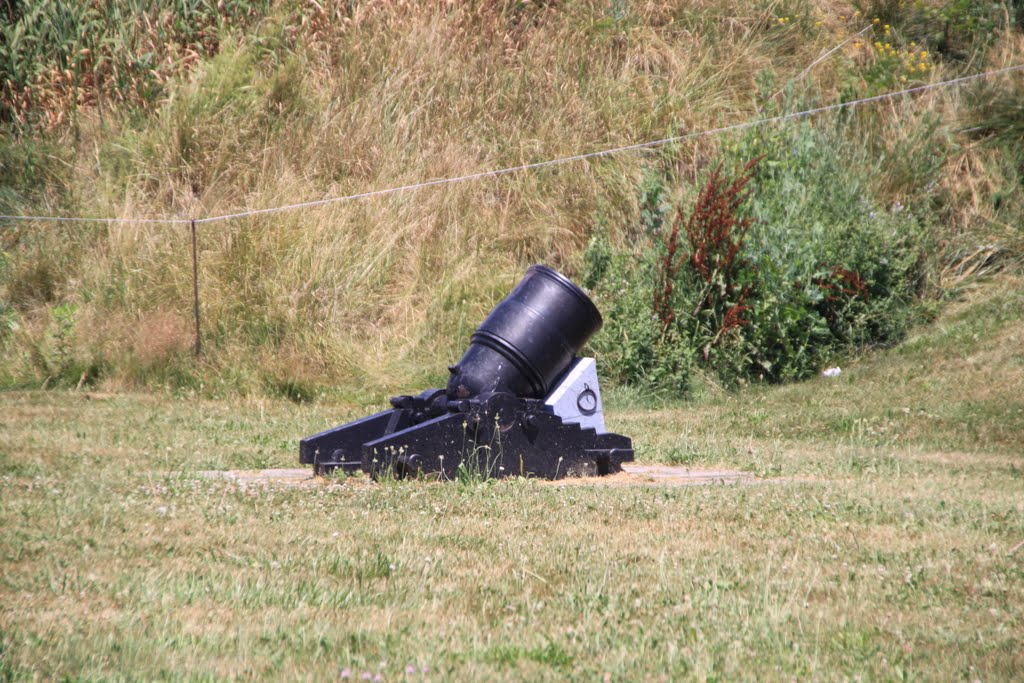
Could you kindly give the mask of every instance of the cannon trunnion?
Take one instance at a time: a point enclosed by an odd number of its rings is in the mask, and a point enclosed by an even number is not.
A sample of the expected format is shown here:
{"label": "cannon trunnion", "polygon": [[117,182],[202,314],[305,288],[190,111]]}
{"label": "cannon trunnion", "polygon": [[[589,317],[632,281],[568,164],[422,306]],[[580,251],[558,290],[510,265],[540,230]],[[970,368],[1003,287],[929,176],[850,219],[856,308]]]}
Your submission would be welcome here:
{"label": "cannon trunnion", "polygon": [[494,477],[517,475],[556,479],[564,477],[602,475],[620,471],[622,463],[634,459],[631,439],[605,431],[595,359],[575,356],[602,324],[600,313],[586,294],[561,274],[545,266],[535,265],[471,336],[471,344],[458,364],[449,367],[451,375],[447,389],[429,389],[416,396],[392,397],[390,409],[303,439],[300,444],[300,463],[311,464],[318,475],[337,469],[403,476],[422,474],[453,478],[464,472]]}

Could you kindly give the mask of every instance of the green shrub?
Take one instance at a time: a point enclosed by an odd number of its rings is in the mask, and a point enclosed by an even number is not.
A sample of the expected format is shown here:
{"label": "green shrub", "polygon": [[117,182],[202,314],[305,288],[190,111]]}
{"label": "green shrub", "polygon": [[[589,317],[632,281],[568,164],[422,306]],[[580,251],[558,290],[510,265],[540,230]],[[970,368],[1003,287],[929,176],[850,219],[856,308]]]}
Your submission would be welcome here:
{"label": "green shrub", "polygon": [[602,365],[602,374],[621,384],[642,386],[656,394],[675,395],[686,394],[689,390],[692,361],[689,345],[676,337],[674,330],[664,330],[652,307],[656,278],[656,261],[653,257],[653,248],[648,244],[640,255],[612,248],[605,231],[599,231],[592,240],[584,254],[584,284],[590,288],[605,321],[605,328],[592,342],[592,348]]}
{"label": "green shrub", "polygon": [[[750,324],[745,329],[752,364],[736,369],[737,374],[775,380],[793,379],[810,375],[833,354],[848,346],[889,343],[902,337],[911,316],[911,303],[924,285],[925,268],[932,249],[928,229],[915,212],[895,200],[888,208],[880,206],[876,186],[884,171],[866,157],[866,142],[857,140],[854,123],[840,123],[835,127],[814,128],[807,124],[763,131],[746,137],[729,152],[737,160],[763,156],[765,160],[751,186],[750,213],[754,221],[745,251],[757,272],[757,298],[750,309]],[[904,153],[916,158],[919,150],[908,147]],[[925,175],[903,184],[928,180]]]}
{"label": "green shrub", "polygon": [[629,254],[617,253],[601,233],[586,251],[586,281],[605,310],[606,330],[594,344],[606,371],[619,381],[684,395],[695,363],[703,365],[728,387],[747,381],[782,381],[807,377],[850,348],[896,342],[904,335],[923,287],[931,253],[928,225],[914,212],[896,201],[887,209],[880,206],[858,147],[847,141],[849,132],[803,125],[755,132],[727,147],[720,164],[708,173],[691,208],[676,207],[674,220],[643,218],[657,228],[649,242]]}
{"label": "green shrub", "polygon": [[966,60],[989,45],[1006,18],[1013,20],[1015,2],[979,2],[975,0],[946,0],[942,2],[906,2],[902,0],[871,0],[853,3],[866,17],[878,19],[878,25],[889,26],[896,35],[888,37],[894,44],[898,36],[906,42],[913,41],[940,53],[948,59]]}

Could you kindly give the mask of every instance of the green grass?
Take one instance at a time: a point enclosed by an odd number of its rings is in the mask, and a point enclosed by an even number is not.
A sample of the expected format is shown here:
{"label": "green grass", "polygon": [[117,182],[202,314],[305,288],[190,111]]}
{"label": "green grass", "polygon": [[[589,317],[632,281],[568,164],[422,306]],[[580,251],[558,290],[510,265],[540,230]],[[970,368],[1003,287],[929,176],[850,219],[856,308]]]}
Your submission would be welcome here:
{"label": "green grass", "polygon": [[919,679],[1014,680],[1024,675],[1024,548],[1009,552],[1024,539],[1024,362],[1024,280],[1004,277],[971,289],[900,347],[844,362],[841,378],[704,397],[692,405],[644,408],[624,392],[608,396],[610,427],[634,437],[642,460],[748,469],[770,479],[757,485],[736,487],[558,486],[527,480],[475,483],[371,483],[359,477],[301,487],[253,486],[199,478],[200,470],[295,466],[298,437],[367,412],[363,405],[253,398],[216,401],[147,394],[99,396],[61,392],[0,393],[0,679],[339,679],[343,671],[381,673],[384,680],[438,680]]}

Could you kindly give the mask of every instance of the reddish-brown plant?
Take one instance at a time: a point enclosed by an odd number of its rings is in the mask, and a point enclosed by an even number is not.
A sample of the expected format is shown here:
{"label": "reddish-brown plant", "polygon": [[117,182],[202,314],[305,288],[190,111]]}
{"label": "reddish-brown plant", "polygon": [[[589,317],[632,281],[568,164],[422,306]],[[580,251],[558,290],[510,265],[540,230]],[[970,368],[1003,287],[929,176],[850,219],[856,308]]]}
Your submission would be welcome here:
{"label": "reddish-brown plant", "polygon": [[714,170],[702,190],[686,225],[686,231],[691,250],[689,261],[691,268],[707,283],[713,283],[716,273],[732,272],[739,264],[737,259],[747,233],[753,222],[752,218],[740,215],[739,209],[749,196],[747,186],[752,178],[752,173],[760,158],[748,162],[733,180],[724,177],[720,168]]}
{"label": "reddish-brown plant", "polygon": [[[742,271],[750,267],[749,262],[740,256],[744,241],[754,220],[742,214],[741,209],[750,194],[748,187],[761,157],[749,161],[733,178],[727,177],[720,168],[713,170],[701,191],[688,218],[681,207],[677,212],[667,239],[665,253],[660,262],[658,285],[654,299],[654,311],[665,333],[676,317],[672,297],[678,276],[684,262],[704,286],[692,314],[696,316],[704,310],[714,309],[717,329],[711,330],[712,343],[725,333],[749,323],[744,315],[751,307],[746,303],[750,293],[750,285],[740,283]],[[685,232],[689,250],[687,255],[680,254],[679,237],[681,231]]]}
{"label": "reddish-brown plant", "polygon": [[654,311],[661,324],[663,335],[675,318],[675,313],[672,298],[674,290],[674,284],[683,260],[677,257],[679,243],[679,227],[682,221],[683,214],[682,207],[679,207],[666,243],[666,252],[660,261],[659,284],[655,292],[654,303]]}
{"label": "reddish-brown plant", "polygon": [[870,297],[870,291],[862,276],[857,272],[837,265],[833,267],[829,275],[816,278],[812,281],[824,292],[824,300],[818,307],[819,312],[823,315],[829,325],[834,331],[845,315],[844,311],[849,303],[857,299],[866,303]]}
{"label": "reddish-brown plant", "polygon": [[868,287],[859,273],[836,265],[828,276],[814,279],[814,282],[826,292],[826,300],[830,302],[838,302],[860,297],[865,301],[869,300],[870,293]]}

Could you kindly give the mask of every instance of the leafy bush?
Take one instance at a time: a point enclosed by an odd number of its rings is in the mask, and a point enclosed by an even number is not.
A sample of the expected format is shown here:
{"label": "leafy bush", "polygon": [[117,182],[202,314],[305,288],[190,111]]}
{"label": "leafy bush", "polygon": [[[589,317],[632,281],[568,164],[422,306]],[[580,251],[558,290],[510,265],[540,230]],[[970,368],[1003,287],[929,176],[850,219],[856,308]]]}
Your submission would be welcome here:
{"label": "leafy bush", "polygon": [[937,51],[948,57],[959,59],[969,59],[974,52],[990,43],[1008,11],[1007,3],[979,2],[975,0],[951,0],[935,5],[916,3],[908,21],[908,28],[921,36]]}
{"label": "leafy bush", "polygon": [[892,27],[894,33],[908,41],[912,40],[951,59],[965,60],[992,42],[997,29],[1004,25],[1004,18],[1013,18],[1015,2],[978,2],[974,0],[945,0],[941,2],[906,2],[902,0],[870,0],[866,2],[853,2],[854,6],[861,10],[863,16],[873,18],[877,25],[886,27],[886,36],[891,35],[887,28]]}
{"label": "leafy bush", "polygon": [[[720,168],[713,169],[687,219],[680,206],[667,238],[664,255],[660,261],[658,285],[654,298],[654,308],[665,333],[675,325],[682,324],[682,331],[700,351],[705,361],[710,361],[712,350],[726,346],[730,334],[749,323],[744,316],[751,307],[746,303],[755,285],[751,264],[741,253],[753,220],[739,211],[750,195],[746,189],[758,160],[753,160],[731,181],[724,177]],[[684,222],[687,253],[678,254],[680,229]],[[690,311],[688,320],[680,320],[676,310],[681,304]]]}
{"label": "leafy bush", "polygon": [[675,395],[686,393],[689,389],[692,362],[689,345],[676,338],[674,329],[665,330],[652,307],[652,297],[657,279],[655,258],[652,251],[638,256],[623,250],[612,249],[605,231],[598,231],[584,254],[585,267],[584,284],[590,288],[606,322],[604,329],[592,342],[593,350],[602,362],[602,373],[622,384],[640,385],[654,392]]}
{"label": "leafy bush", "polygon": [[[681,203],[638,256],[614,254],[604,236],[592,242],[586,254],[587,280],[605,308],[608,332],[596,344],[603,364],[618,380],[649,386],[652,390],[685,393],[692,368],[701,363],[729,387],[747,381],[782,381],[810,376],[837,354],[856,346],[892,343],[902,337],[912,317],[915,299],[922,289],[930,251],[927,226],[912,211],[897,202],[886,211],[872,199],[871,188],[852,161],[856,151],[838,135],[804,126],[754,133],[726,150],[721,164],[709,172],[690,210]],[[723,169],[739,168],[730,178]]]}
{"label": "leafy bush", "polygon": [[[910,321],[913,300],[925,285],[925,272],[932,249],[928,227],[914,212],[928,207],[917,206],[913,212],[898,201],[882,208],[870,175],[881,176],[884,170],[869,165],[867,144],[849,142],[857,137],[850,124],[839,123],[837,128],[788,127],[749,136],[730,152],[735,158],[766,157],[751,187],[750,213],[754,220],[746,252],[756,270],[758,298],[750,310],[750,325],[745,328],[751,363],[736,369],[739,375],[778,380],[797,378],[811,374],[834,353],[850,345],[884,344],[900,339]],[[919,151],[910,147],[902,152],[916,158]],[[928,175],[922,174],[915,182],[924,182]]]}

